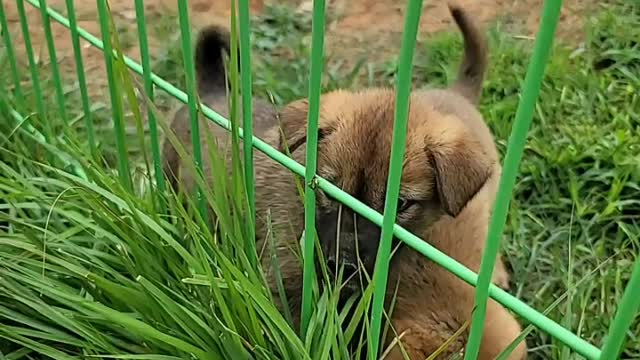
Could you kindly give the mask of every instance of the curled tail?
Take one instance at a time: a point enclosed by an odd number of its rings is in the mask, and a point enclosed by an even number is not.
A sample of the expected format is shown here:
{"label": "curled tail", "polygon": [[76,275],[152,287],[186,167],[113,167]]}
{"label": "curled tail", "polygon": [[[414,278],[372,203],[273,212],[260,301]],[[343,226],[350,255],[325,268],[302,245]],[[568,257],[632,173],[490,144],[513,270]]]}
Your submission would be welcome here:
{"label": "curled tail", "polygon": [[485,73],[488,66],[488,48],[487,41],[484,35],[478,28],[467,12],[455,5],[449,5],[450,12],[463,37],[464,45],[464,56],[460,66],[457,78],[452,87],[453,90],[459,93],[473,103],[477,102],[480,96]]}
{"label": "curled tail", "polygon": [[227,80],[225,68],[225,57],[229,56],[230,50],[230,33],[225,28],[215,25],[211,25],[201,30],[198,36],[195,49],[195,67],[198,86],[198,90],[202,96],[209,93],[219,92],[226,93],[227,84]]}

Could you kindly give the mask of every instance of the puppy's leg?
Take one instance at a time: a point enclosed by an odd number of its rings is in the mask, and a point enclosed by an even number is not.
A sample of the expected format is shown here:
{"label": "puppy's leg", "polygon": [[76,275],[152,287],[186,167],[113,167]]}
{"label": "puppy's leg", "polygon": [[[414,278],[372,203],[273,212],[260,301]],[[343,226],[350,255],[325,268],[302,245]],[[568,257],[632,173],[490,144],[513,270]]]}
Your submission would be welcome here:
{"label": "puppy's leg", "polygon": [[438,350],[442,345],[450,341],[447,347],[440,351],[436,359],[447,359],[459,352],[463,349],[466,336],[466,331],[458,337],[453,337],[457,330],[452,326],[458,322],[445,316],[439,318],[436,314],[433,319],[427,319],[420,316],[412,318],[397,319],[393,321],[393,326],[400,339],[394,339],[391,335],[386,342],[387,346],[395,344],[384,360],[405,360],[402,348],[410,360],[418,359],[422,360],[428,357]]}
{"label": "puppy's leg", "polygon": [[[412,312],[413,316],[408,316],[395,319],[392,325],[401,339],[394,341],[392,335],[387,339],[386,344],[396,343],[385,359],[392,360],[405,360],[400,344],[410,359],[425,359],[439,349],[445,343],[450,340],[449,346],[440,353],[436,359],[447,359],[464,349],[468,334],[468,328],[457,337],[453,338],[454,334],[458,331],[461,321],[457,321],[455,317],[447,316],[447,310],[440,309],[430,315],[421,314],[417,311]],[[521,332],[521,326],[507,310],[495,301],[490,300],[487,305],[487,311],[483,335],[478,360],[493,360],[517,338]],[[526,344],[523,340],[510,354],[507,360],[526,360],[527,350]]]}
{"label": "puppy's leg", "polygon": [[[517,338],[522,330],[521,326],[513,316],[503,307],[495,301],[491,300],[487,303],[487,311],[482,341],[478,359],[483,360],[493,360]],[[524,339],[512,352],[507,360],[525,360],[527,357],[527,347]]]}

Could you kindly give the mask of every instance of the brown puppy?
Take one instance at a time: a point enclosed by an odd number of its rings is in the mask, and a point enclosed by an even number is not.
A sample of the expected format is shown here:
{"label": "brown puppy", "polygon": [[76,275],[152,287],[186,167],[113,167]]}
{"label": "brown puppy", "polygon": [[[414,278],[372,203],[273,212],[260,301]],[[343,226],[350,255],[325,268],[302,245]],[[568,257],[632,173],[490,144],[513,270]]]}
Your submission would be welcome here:
{"label": "brown puppy", "polygon": [[[478,271],[500,170],[497,152],[490,132],[474,105],[480,93],[487,60],[485,38],[460,8],[452,8],[452,14],[464,37],[465,55],[458,78],[451,88],[417,91],[411,94],[406,149],[398,211],[398,223],[473,270]],[[383,210],[393,129],[395,94],[391,89],[369,89],[361,92],[336,91],[322,95],[319,126],[318,174],[378,211]],[[409,248],[401,248],[392,261],[389,285],[390,293],[399,286],[392,322],[398,333],[406,332],[401,340],[411,359],[422,359],[433,352],[470,319],[474,289]],[[263,247],[268,228],[265,220],[268,211],[272,219],[271,230],[277,242],[276,253],[292,313],[299,316],[302,284],[302,270],[298,254],[298,241],[302,232],[304,209],[299,199],[293,176],[289,171],[259,152],[255,152],[257,225],[256,234],[259,249]],[[374,264],[380,235],[380,228],[318,190],[317,228],[329,270],[342,266],[348,279],[343,291],[346,296],[360,289],[357,273],[363,269],[371,273]],[[273,146],[283,150],[286,144],[295,160],[304,164],[308,102],[301,100],[287,105],[281,112],[281,129],[267,127],[255,133]],[[493,359],[519,332],[520,326],[508,312],[494,302],[490,301],[480,359]],[[178,174],[176,180],[191,188],[192,181],[179,162],[167,160],[167,172]],[[189,143],[188,121],[179,115],[172,126],[183,142]],[[277,294],[268,250],[263,265],[274,294]],[[503,264],[498,262],[494,281],[505,288],[508,280]],[[444,354],[451,354],[463,348],[466,337],[465,332]],[[207,84],[206,70],[221,75],[220,68],[198,68],[200,82]],[[213,108],[225,115],[226,103],[219,91]],[[514,352],[513,359],[523,359],[527,348],[523,345]],[[211,126],[206,129],[218,137],[227,138],[223,131]],[[198,48],[207,49],[206,32],[200,39]],[[393,349],[390,356],[394,359],[402,358],[398,349]],[[208,64],[202,57],[198,64]]]}
{"label": "brown puppy", "polygon": [[[224,117],[229,118],[227,91],[227,82],[224,63],[225,56],[228,56],[230,51],[229,32],[221,26],[213,25],[203,29],[199,34],[195,50],[195,66],[198,89],[201,101]],[[169,141],[165,141],[162,151],[164,171],[174,189],[178,191],[178,183],[186,190],[193,189],[195,183],[191,175],[187,172],[181,171],[181,160],[176,150]],[[274,106],[260,99],[254,99],[253,106],[253,122],[255,135],[262,138],[267,130],[277,125],[277,113]],[[187,153],[192,154],[190,121],[188,106],[183,106],[177,111],[171,124],[170,128],[184,147]],[[226,148],[229,132],[211,121],[200,121],[201,132],[207,131],[214,136],[222,148]],[[209,151],[207,141],[201,141],[203,159],[207,159]],[[210,174],[209,161],[204,161],[204,174]],[[204,134],[201,139],[205,139]]]}

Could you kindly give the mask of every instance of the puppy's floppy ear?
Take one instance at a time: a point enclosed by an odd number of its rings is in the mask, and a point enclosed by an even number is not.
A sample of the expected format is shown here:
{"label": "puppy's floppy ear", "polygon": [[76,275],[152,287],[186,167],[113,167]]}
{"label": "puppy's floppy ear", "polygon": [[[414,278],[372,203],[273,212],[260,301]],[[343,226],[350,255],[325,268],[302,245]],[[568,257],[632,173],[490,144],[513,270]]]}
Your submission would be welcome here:
{"label": "puppy's floppy ear", "polygon": [[[285,144],[292,153],[307,141],[307,123],[309,108],[309,104],[307,99],[300,99],[290,103],[283,108],[279,115],[280,121],[280,126],[282,131],[280,139],[280,151],[285,151]],[[342,90],[337,90],[322,94],[320,100],[318,138],[318,144],[327,136],[336,131],[344,108],[349,108],[354,106],[352,103],[357,100],[352,93]]]}
{"label": "puppy's floppy ear", "polygon": [[493,166],[493,162],[482,148],[481,144],[470,137],[460,137],[448,143],[428,141],[428,151],[434,171],[438,198],[444,211],[454,217],[458,215],[466,205],[484,185],[491,175]]}
{"label": "puppy's floppy ear", "polygon": [[279,145],[279,150],[284,152],[287,148],[292,153],[306,141],[307,122],[308,110],[308,103],[307,99],[302,99],[291,102],[281,110],[279,118],[280,120],[279,126],[281,131]]}

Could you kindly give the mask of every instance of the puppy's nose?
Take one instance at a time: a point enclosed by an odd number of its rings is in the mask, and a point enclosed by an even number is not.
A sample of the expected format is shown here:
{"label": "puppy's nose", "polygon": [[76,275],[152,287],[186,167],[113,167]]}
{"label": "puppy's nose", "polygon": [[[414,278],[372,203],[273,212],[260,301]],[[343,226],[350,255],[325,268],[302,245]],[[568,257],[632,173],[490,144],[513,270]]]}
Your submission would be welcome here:
{"label": "puppy's nose", "polygon": [[355,264],[351,262],[345,262],[347,261],[343,262],[344,269],[343,276],[344,281],[346,281],[350,280],[354,277],[355,277],[358,271],[358,266]]}
{"label": "puppy's nose", "polygon": [[331,256],[328,256],[326,264],[327,266],[327,270],[330,274],[334,275],[339,270],[337,266],[337,262],[335,256],[333,255],[329,255]]}
{"label": "puppy's nose", "polygon": [[330,255],[327,259],[327,269],[330,274],[335,276],[339,272],[341,267],[344,267],[343,273],[342,280],[346,281],[356,274],[358,270],[357,265],[353,262],[347,259],[340,259],[340,262],[337,261],[334,255]]}

